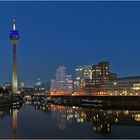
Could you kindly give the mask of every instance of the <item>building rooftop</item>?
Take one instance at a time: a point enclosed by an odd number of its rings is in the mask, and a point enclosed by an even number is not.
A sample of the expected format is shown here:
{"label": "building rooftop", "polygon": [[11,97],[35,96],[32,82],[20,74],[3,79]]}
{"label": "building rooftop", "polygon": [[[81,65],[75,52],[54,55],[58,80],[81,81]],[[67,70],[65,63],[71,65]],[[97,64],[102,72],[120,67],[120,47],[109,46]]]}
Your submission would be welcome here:
{"label": "building rooftop", "polygon": [[140,79],[140,76],[132,76],[128,77],[121,77],[114,80],[131,80],[136,79]]}

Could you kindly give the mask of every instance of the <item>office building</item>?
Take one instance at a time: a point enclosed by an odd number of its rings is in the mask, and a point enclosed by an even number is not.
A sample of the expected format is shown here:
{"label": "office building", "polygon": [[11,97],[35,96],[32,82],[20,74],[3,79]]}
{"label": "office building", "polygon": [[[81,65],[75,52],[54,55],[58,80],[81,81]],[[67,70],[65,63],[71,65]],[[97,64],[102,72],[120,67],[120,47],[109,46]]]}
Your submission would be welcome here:
{"label": "office building", "polygon": [[50,82],[50,89],[51,93],[52,91],[56,91],[57,87],[56,86],[56,80],[52,79]]}
{"label": "office building", "polygon": [[85,84],[84,82],[85,86],[85,91],[90,92],[97,92],[104,91],[105,86],[104,82],[105,84],[105,81],[113,79],[116,79],[117,78],[117,74],[110,72],[110,69],[109,62],[100,62],[96,65],[93,65],[92,68],[91,72],[92,78],[86,79],[84,80]]}
{"label": "office building", "polygon": [[78,66],[75,70],[75,80],[80,80],[87,79],[91,79],[91,74],[92,66],[90,65],[87,65],[83,66]]}
{"label": "office building", "polygon": [[65,84],[66,68],[63,66],[59,66],[56,71],[56,86],[58,90],[65,90],[66,85]]}
{"label": "office building", "polygon": [[41,81],[38,77],[36,84],[34,86],[34,94],[37,95],[44,95],[46,91],[46,84],[41,82]]}
{"label": "office building", "polygon": [[74,90],[75,92],[79,92],[79,91],[84,85],[84,81],[87,79],[92,79],[92,66],[90,65],[85,65],[83,66],[78,66],[75,70],[75,75],[74,86]]}
{"label": "office building", "polygon": [[66,88],[65,88],[67,93],[70,94],[74,93],[73,92],[73,84],[72,75],[66,75],[65,78],[65,84]]}
{"label": "office building", "polygon": [[126,77],[118,78],[113,80],[109,80],[105,82],[104,87],[108,93],[109,95],[114,96],[140,96],[140,76],[136,76],[132,77]]}

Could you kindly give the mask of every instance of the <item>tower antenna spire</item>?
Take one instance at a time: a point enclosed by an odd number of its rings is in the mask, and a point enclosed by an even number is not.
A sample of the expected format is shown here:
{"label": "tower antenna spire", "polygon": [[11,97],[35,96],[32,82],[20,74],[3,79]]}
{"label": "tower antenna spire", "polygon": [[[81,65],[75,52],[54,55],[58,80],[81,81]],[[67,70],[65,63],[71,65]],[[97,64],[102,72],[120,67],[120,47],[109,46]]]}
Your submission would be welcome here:
{"label": "tower antenna spire", "polygon": [[13,21],[13,30],[16,30],[16,20],[14,16]]}

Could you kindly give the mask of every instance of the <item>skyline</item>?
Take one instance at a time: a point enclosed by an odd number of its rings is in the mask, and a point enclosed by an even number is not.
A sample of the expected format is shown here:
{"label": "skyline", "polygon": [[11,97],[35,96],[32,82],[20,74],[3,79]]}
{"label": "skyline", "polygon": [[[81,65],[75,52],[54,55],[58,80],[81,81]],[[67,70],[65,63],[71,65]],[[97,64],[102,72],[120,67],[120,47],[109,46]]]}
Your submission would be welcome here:
{"label": "skyline", "polygon": [[18,76],[20,81],[24,81],[27,83],[34,84],[38,77],[43,81],[48,81],[54,78],[54,74],[57,67],[60,65],[65,65],[69,73],[74,73],[74,68],[80,65],[91,65],[101,61],[109,61],[111,66],[111,70],[115,72],[120,76],[139,75],[140,67],[138,65],[139,54],[140,48],[138,48],[140,44],[139,36],[140,28],[140,16],[139,18],[140,10],[140,2],[1,2],[0,7],[2,12],[0,13],[1,21],[1,43],[0,52],[2,52],[0,56],[1,72],[1,77],[0,84],[4,81],[11,81],[12,51],[12,47],[8,37],[9,30],[11,29],[11,22],[13,17],[16,17],[17,23],[17,27],[21,34],[21,38],[18,43],[17,50]]}

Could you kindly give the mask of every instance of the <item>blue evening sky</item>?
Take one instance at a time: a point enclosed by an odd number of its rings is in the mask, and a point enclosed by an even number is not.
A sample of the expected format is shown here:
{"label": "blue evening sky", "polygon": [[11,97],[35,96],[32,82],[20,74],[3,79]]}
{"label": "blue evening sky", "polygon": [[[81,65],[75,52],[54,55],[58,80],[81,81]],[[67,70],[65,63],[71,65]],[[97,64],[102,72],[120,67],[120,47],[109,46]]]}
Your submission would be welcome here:
{"label": "blue evening sky", "polygon": [[56,68],[60,65],[66,66],[68,74],[73,74],[76,66],[82,65],[95,64],[101,61],[109,61],[110,63],[111,71],[118,73],[119,76],[127,76],[140,75],[140,6],[140,2],[96,2],[91,2],[0,2],[0,82],[7,81],[11,81],[12,65],[12,49],[11,42],[8,36],[9,31],[12,25],[12,18],[16,16],[17,25],[20,35],[20,39],[17,45],[18,72],[19,82],[24,81],[29,85],[34,84],[38,77],[44,82],[48,81],[54,77]]}

